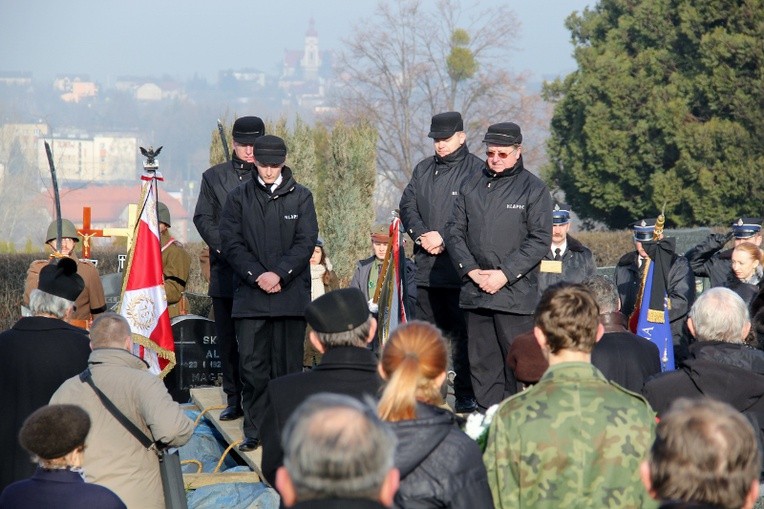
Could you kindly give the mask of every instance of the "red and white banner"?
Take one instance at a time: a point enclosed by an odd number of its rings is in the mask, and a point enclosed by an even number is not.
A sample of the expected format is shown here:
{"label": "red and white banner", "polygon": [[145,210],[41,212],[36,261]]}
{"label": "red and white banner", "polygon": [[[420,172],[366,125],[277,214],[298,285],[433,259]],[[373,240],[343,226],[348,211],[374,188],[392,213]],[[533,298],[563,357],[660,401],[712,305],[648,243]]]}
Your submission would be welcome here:
{"label": "red and white banner", "polygon": [[163,378],[176,364],[172,331],[167,306],[163,277],[163,271],[157,210],[157,181],[162,177],[155,172],[145,172],[142,177],[143,182],[141,196],[140,217],[135,227],[134,242],[130,249],[119,308],[120,314],[126,318],[131,327],[133,342],[133,353],[148,363],[151,372]]}
{"label": "red and white banner", "polygon": [[394,216],[389,229],[390,238],[382,272],[377,284],[381,286],[379,294],[378,309],[378,336],[380,345],[384,345],[389,337],[390,333],[400,325],[407,322],[409,317],[406,272],[406,259],[404,249],[404,239],[400,219]]}

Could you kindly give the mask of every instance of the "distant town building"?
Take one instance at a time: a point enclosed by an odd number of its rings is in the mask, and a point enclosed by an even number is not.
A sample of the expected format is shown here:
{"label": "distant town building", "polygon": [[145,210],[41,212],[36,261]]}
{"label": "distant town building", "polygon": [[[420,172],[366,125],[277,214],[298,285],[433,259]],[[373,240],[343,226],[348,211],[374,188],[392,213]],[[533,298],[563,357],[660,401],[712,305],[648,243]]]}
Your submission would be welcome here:
{"label": "distant town building", "polygon": [[73,102],[77,103],[87,97],[95,97],[98,92],[98,86],[87,78],[87,76],[60,76],[54,80],[53,88],[63,93],[59,97],[66,102]]}
{"label": "distant town building", "polygon": [[0,71],[0,85],[17,86],[31,86],[32,82],[32,72],[27,72]]}
{"label": "distant town building", "polygon": [[[122,134],[100,134],[90,137],[83,133],[72,132],[65,134],[55,133],[49,141],[59,179],[63,181],[97,182],[122,181],[135,179],[138,175],[138,141],[136,137]],[[38,166],[43,173],[49,170],[43,142],[41,138],[38,142]]]}

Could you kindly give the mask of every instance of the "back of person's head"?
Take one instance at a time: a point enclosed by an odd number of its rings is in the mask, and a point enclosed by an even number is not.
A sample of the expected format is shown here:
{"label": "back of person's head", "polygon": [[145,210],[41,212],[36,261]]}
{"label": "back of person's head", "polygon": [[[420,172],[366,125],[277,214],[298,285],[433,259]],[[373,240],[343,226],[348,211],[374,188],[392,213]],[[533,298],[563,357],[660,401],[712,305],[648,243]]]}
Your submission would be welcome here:
{"label": "back of person's head", "polygon": [[328,292],[312,301],[307,307],[305,313],[306,322],[315,333],[319,340],[326,349],[342,346],[348,346],[365,347],[375,322],[369,311],[365,296],[358,288],[346,288]]}
{"label": "back of person's head", "polygon": [[94,349],[99,348],[125,348],[125,339],[131,335],[130,325],[124,317],[114,312],[105,312],[97,317],[92,324],[90,331],[91,344]]}
{"label": "back of person's head", "polygon": [[742,298],[730,289],[722,287],[714,287],[702,293],[696,300],[688,313],[688,325],[694,336],[699,341],[722,341],[732,343],[743,343],[750,324],[748,308]]}
{"label": "back of person's head", "polygon": [[[758,482],[761,463],[755,432],[749,421],[739,412],[729,405],[709,398],[693,400],[682,398],[674,403],[658,424],[656,431],[656,437],[647,461],[642,467],[642,479],[652,496],[657,499],[709,504],[719,508],[734,509],[752,506],[758,492]],[[752,488],[756,490],[749,502]]]}
{"label": "back of person's head", "polygon": [[78,406],[67,404],[46,405],[38,409],[26,418],[19,432],[18,438],[21,446],[35,457],[37,461],[44,462],[61,458],[73,451],[84,446],[86,438],[91,426],[91,422],[87,412]]}
{"label": "back of person's head", "polygon": [[608,277],[601,275],[593,275],[583,281],[584,287],[591,293],[599,308],[601,314],[612,313],[619,310],[619,298],[617,288],[614,282]]}
{"label": "back of person's head", "polygon": [[30,293],[29,302],[29,307],[31,314],[35,316],[46,315],[50,315],[59,319],[64,319],[68,311],[73,308],[75,302],[43,291],[39,289],[35,289]]}
{"label": "back of person's head", "polygon": [[[336,394],[320,393],[310,397],[299,406],[288,419],[282,434],[282,441],[284,452],[284,469],[287,473],[297,501],[333,498],[357,498],[378,500],[394,464],[394,453],[397,441],[394,434],[387,424],[378,419],[371,407],[349,396]],[[277,474],[277,485],[284,496],[283,477]],[[285,496],[285,504],[291,505],[291,496]]]}
{"label": "back of person's head", "polygon": [[442,402],[440,387],[447,365],[448,352],[445,341],[439,329],[429,323],[421,321],[411,321],[394,330],[383,348],[380,364],[381,373],[387,382],[378,406],[380,417],[387,421],[396,421],[413,419],[416,415],[416,401],[437,405]]}
{"label": "back of person's head", "polygon": [[552,354],[557,354],[561,349],[590,353],[596,341],[599,322],[599,308],[592,295],[582,284],[559,283],[549,287],[543,294],[536,310],[535,324],[544,333],[549,348]]}

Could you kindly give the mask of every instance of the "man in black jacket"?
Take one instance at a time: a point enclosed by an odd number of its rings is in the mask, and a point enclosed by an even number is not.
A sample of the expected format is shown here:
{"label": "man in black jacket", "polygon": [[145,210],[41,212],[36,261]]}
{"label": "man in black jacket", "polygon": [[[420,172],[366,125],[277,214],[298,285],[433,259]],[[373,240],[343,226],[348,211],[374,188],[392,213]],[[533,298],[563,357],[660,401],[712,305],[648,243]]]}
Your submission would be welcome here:
{"label": "man in black jacket", "polygon": [[546,254],[540,265],[539,282],[539,294],[552,285],[563,281],[573,283],[580,283],[596,273],[596,266],[592,252],[578,240],[568,234],[571,225],[570,220],[570,207],[566,204],[555,204],[552,214],[552,239],[551,248]]}
{"label": "man in black jacket", "polygon": [[695,275],[699,277],[708,277],[712,287],[724,286],[731,274],[731,257],[733,249],[722,250],[729,240],[734,238],[734,247],[744,242],[749,242],[761,247],[762,240],[761,231],[762,218],[740,217],[731,224],[731,231],[725,234],[719,233],[711,234],[701,243],[687,251],[685,255]]}
{"label": "man in black jacket", "polygon": [[411,179],[404,191],[399,205],[403,226],[415,242],[414,251],[416,266],[417,305],[416,318],[435,324],[451,342],[453,368],[456,374],[454,382],[456,412],[472,412],[476,407],[470,377],[466,324],[462,311],[459,307],[459,292],[462,282],[446,250],[444,240],[446,223],[450,217],[460,186],[465,179],[481,171],[484,162],[468,151],[461,113],[457,112],[445,112],[433,116],[428,136],[434,140],[435,155],[426,158],[417,164],[413,171]]}
{"label": "man in black jacket", "polygon": [[282,138],[266,135],[256,139],[254,145],[257,176],[233,190],[228,196],[220,223],[223,253],[236,275],[232,312],[239,350],[245,441],[239,446],[242,451],[253,451],[260,443],[260,428],[266,408],[266,389],[268,380],[302,370],[305,325],[304,311],[310,300],[310,280],[309,261],[317,241],[318,227],[312,192],[296,182],[291,169],[285,165],[287,149]]}
{"label": "man in black jacket", "polygon": [[468,330],[468,349],[473,389],[479,408],[484,410],[517,392],[517,385],[513,372],[504,362],[515,336],[534,328],[533,314],[538,300],[538,264],[550,248],[552,225],[552,199],[545,184],[524,167],[522,157],[522,135],[519,125],[509,122],[490,125],[484,138],[487,160],[482,170],[464,180],[456,198],[451,218],[446,226],[446,248],[462,281],[459,306],[464,309]]}
{"label": "man in black jacket", "polygon": [[375,337],[376,321],[370,314],[364,295],[356,287],[331,291],[310,303],[305,312],[307,322],[310,326],[309,339],[316,349],[323,354],[322,361],[309,372],[297,373],[269,381],[267,391],[268,403],[262,427],[261,436],[263,441],[262,470],[266,478],[272,485],[275,481],[276,471],[283,461],[281,434],[287,420],[297,407],[310,396],[322,392],[340,393],[359,399],[366,397],[376,398],[381,382],[377,369],[377,358],[367,346]]}
{"label": "man in black jacket", "polygon": [[[695,299],[695,280],[686,258],[680,255],[674,254],[671,259],[666,291],[669,301],[669,317],[674,348],[674,353],[676,364],[686,357],[686,347],[684,339],[684,326],[688,312]],[[639,295],[643,269],[645,260],[649,258],[641,242],[652,241],[655,228],[656,218],[650,218],[632,223],[635,250],[622,256],[616,265],[614,277],[621,304],[621,311],[627,318],[631,317],[635,309]]]}
{"label": "man in black jacket", "polygon": [[600,370],[608,380],[612,381],[633,392],[640,392],[646,379],[661,372],[660,353],[656,344],[627,330],[626,318],[620,311],[620,304],[615,284],[607,277],[600,275],[594,275],[582,283],[592,294],[599,307],[599,320],[604,328],[604,334],[594,346],[591,359],[592,364]]}
{"label": "man in black jacket", "polygon": [[690,356],[679,370],[661,374],[647,381],[642,392],[659,416],[668,410],[672,402],[681,397],[697,398],[706,396],[728,403],[758,424],[758,433],[764,439],[764,353],[745,344],[745,339],[751,327],[747,307],[739,296],[727,288],[719,287],[707,290],[699,296],[689,313],[688,327],[697,341],[690,346]]}
{"label": "man in black jacket", "polygon": [[194,224],[205,243],[209,246],[210,260],[210,277],[208,294],[212,298],[217,338],[221,351],[221,365],[223,377],[223,389],[226,395],[227,407],[220,414],[220,420],[233,420],[242,416],[241,399],[241,384],[238,367],[239,359],[232,314],[234,273],[222,253],[222,245],[219,227],[222,210],[229,192],[240,184],[251,180],[254,167],[254,154],[253,149],[255,140],[264,134],[264,124],[260,118],[253,116],[239,117],[234,123],[232,131],[234,153],[231,161],[225,162],[212,167],[205,171],[202,177],[199,195],[194,215]]}

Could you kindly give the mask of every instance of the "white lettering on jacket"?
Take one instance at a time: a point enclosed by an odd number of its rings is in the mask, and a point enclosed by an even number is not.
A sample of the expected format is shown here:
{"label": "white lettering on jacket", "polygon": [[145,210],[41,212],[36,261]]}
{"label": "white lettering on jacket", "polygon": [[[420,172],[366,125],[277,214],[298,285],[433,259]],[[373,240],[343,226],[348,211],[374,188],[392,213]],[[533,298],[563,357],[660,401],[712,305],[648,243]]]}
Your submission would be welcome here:
{"label": "white lettering on jacket", "polygon": [[506,208],[509,209],[523,209],[525,208],[525,204],[507,204]]}
{"label": "white lettering on jacket", "polygon": [[289,215],[285,215],[284,218],[284,219],[289,220],[294,220],[298,218],[298,214],[293,214]]}

